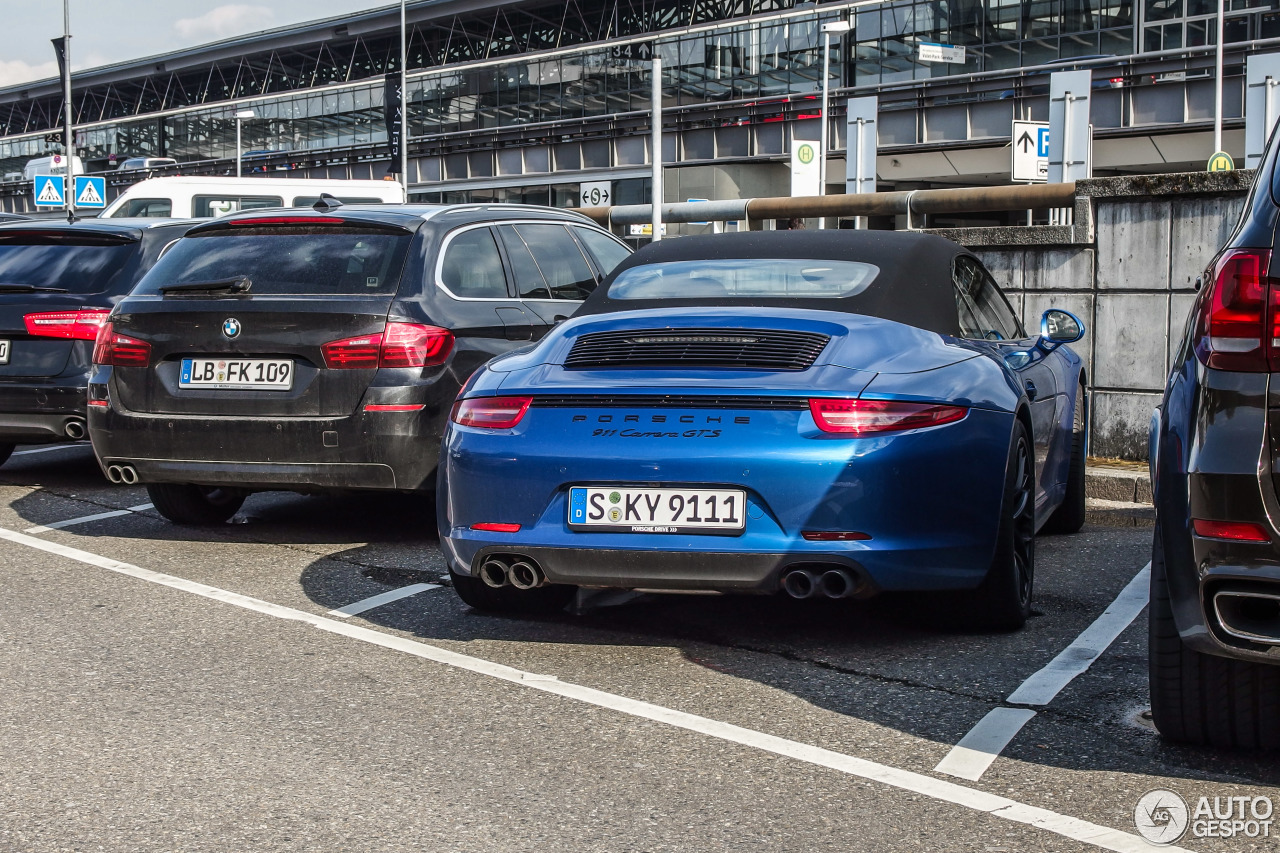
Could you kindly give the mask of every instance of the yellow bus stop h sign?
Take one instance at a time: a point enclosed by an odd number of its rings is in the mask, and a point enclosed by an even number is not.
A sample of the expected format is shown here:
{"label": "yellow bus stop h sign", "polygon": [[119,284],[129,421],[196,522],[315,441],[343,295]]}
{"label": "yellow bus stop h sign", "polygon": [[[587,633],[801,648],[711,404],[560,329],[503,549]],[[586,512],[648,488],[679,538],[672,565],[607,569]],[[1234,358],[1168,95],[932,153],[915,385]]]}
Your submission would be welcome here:
{"label": "yellow bus stop h sign", "polygon": [[1228,153],[1220,151],[1213,154],[1209,160],[1207,166],[1207,171],[1211,172],[1234,171],[1234,164],[1232,159]]}

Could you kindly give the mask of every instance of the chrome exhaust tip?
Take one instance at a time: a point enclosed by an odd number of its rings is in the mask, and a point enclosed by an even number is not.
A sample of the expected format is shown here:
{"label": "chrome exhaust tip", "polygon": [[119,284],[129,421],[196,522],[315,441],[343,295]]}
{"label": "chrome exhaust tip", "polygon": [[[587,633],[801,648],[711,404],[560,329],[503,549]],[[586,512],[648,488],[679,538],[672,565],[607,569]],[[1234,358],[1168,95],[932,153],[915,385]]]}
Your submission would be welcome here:
{"label": "chrome exhaust tip", "polygon": [[782,588],[791,597],[797,599],[807,599],[816,594],[819,590],[818,580],[814,573],[806,569],[794,569],[783,575],[782,582]]}
{"label": "chrome exhaust tip", "polygon": [[64,429],[64,433],[70,438],[74,440],[79,440],[84,438],[86,434],[86,427],[84,421],[72,419],[66,422]]}
{"label": "chrome exhaust tip", "polygon": [[823,573],[819,580],[819,586],[822,592],[827,598],[840,599],[852,596],[857,588],[857,583],[849,573],[843,569],[832,569]]}
{"label": "chrome exhaust tip", "polygon": [[109,481],[114,484],[122,484],[122,468],[118,465],[111,465],[106,468],[106,475]]}
{"label": "chrome exhaust tip", "polygon": [[545,583],[545,578],[537,565],[526,558],[517,561],[511,564],[508,575],[510,582],[515,589],[524,590],[534,589]]}
{"label": "chrome exhaust tip", "polygon": [[490,559],[482,564],[479,571],[479,577],[487,586],[496,589],[504,587],[510,582],[510,570],[505,562],[495,559]]}
{"label": "chrome exhaust tip", "polygon": [[120,466],[120,481],[122,484],[131,485],[135,484],[139,481],[139,477],[134,467],[129,464]]}
{"label": "chrome exhaust tip", "polygon": [[1280,590],[1274,593],[1260,591],[1224,589],[1214,594],[1212,599],[1215,615],[1224,632],[1233,637],[1256,643],[1276,646],[1280,644]]}

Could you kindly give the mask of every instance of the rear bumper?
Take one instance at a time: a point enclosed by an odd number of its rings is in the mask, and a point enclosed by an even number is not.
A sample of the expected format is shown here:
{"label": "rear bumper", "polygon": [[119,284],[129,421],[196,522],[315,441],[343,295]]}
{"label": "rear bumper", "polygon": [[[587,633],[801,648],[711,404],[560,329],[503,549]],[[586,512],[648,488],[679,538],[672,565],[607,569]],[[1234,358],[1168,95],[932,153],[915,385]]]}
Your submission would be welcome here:
{"label": "rear bumper", "polygon": [[86,393],[87,377],[78,377],[76,381],[53,384],[58,380],[49,380],[27,384],[0,381],[0,443],[41,443],[76,440],[66,434],[67,423],[74,421],[83,422],[86,417]]}
{"label": "rear bumper", "polygon": [[89,429],[100,464],[133,464],[142,483],[194,483],[204,485],[231,486],[255,490],[362,489],[413,491],[432,487],[439,449],[438,428],[424,412],[364,413],[343,418],[223,418],[123,413],[112,407],[89,407]]}

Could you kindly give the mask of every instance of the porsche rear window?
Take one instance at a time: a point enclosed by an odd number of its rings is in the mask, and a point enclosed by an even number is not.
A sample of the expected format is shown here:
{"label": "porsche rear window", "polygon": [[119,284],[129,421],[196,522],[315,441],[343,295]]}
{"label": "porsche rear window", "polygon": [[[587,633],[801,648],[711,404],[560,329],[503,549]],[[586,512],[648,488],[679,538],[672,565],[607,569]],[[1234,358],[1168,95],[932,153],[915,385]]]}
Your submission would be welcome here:
{"label": "porsche rear window", "polygon": [[618,300],[740,299],[781,298],[838,298],[854,296],[864,291],[879,273],[879,268],[872,264],[850,261],[787,259],[722,259],[670,262],[642,265],[623,270],[609,287],[608,297]]}
{"label": "porsche rear window", "polygon": [[368,229],[331,228],[247,228],[233,232],[217,231],[181,238],[137,285],[136,294],[158,293],[165,286],[204,281],[222,281],[244,277],[251,281],[251,295],[323,295],[392,294],[396,290],[411,235]]}

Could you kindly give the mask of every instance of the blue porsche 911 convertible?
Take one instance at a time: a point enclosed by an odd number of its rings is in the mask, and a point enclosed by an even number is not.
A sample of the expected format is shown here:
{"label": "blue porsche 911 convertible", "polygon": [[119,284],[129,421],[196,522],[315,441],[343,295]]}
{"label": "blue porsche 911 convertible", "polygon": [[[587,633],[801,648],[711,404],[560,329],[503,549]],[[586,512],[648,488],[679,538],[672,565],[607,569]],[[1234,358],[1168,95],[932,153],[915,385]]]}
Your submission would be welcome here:
{"label": "blue porsche 911 convertible", "polygon": [[1030,613],[1036,530],[1076,531],[1083,524],[1087,395],[1082,360],[1066,346],[1084,335],[1083,325],[1066,311],[1046,311],[1038,336],[1027,334],[989,273],[971,253],[946,239],[912,232],[792,231],[689,237],[652,244],[624,261],[574,315],[529,349],[496,358],[471,378],[454,405],[440,460],[438,514],[444,549],[458,595],[475,609],[532,612],[563,608],[579,587],[857,597],[888,591],[954,590],[955,609],[977,627],[1019,628]]}

